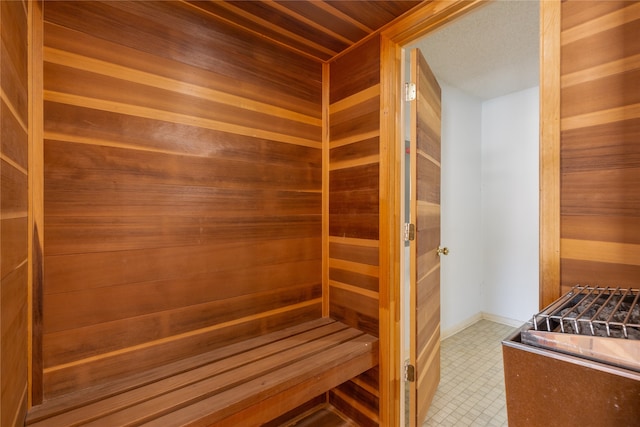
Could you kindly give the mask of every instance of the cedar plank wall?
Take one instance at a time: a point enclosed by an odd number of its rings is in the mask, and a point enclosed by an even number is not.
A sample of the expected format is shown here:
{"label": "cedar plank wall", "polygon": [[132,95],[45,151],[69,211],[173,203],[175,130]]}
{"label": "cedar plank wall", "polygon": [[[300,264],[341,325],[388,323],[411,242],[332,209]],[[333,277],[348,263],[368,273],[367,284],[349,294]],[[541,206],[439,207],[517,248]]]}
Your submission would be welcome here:
{"label": "cedar plank wall", "polygon": [[640,287],[640,2],[612,2],[564,1],[562,5],[561,89],[561,279],[562,294],[575,284],[609,286]]}
{"label": "cedar plank wall", "polygon": [[27,2],[22,1],[0,1],[1,46],[0,51],[0,252],[0,331],[0,381],[1,385],[0,408],[0,426],[22,426],[27,408],[27,351],[28,241],[28,36]]}
{"label": "cedar plank wall", "polygon": [[[379,300],[378,296],[379,276],[379,188],[380,38],[376,36],[330,63],[330,99],[329,116],[330,148],[329,175],[329,294],[330,316],[379,337]],[[363,426],[378,425],[378,368],[373,369],[330,392],[330,402],[341,411]]]}
{"label": "cedar plank wall", "polygon": [[45,399],[264,332],[321,316],[322,64],[265,42],[187,4],[172,2],[90,2],[46,2],[44,12],[45,212],[43,350]]}

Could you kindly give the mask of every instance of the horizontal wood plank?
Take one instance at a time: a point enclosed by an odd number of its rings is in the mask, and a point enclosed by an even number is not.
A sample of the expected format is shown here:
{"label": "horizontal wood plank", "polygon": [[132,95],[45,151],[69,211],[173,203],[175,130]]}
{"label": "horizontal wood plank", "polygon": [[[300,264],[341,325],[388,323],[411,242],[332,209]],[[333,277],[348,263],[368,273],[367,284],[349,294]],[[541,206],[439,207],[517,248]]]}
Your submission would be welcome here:
{"label": "horizontal wood plank", "polygon": [[417,156],[418,169],[418,181],[426,183],[418,188],[416,196],[418,202],[427,202],[433,204],[440,204],[440,190],[441,170],[439,165],[435,163],[430,159],[424,156]]}
{"label": "horizontal wood plank", "polygon": [[27,72],[28,62],[28,48],[26,43],[22,43],[27,39],[27,18],[26,14],[19,4],[13,5],[4,2],[0,5],[2,17],[2,36],[0,54],[0,68],[2,75],[2,82],[1,91],[3,100],[11,110],[23,129],[27,130],[28,118],[28,76]]}
{"label": "horizontal wood plank", "polygon": [[379,102],[374,103],[376,108],[374,109],[357,110],[357,116],[336,123],[332,122],[330,129],[331,139],[336,141],[345,140],[352,140],[354,141],[367,139],[371,133],[377,131],[379,127]]}
{"label": "horizontal wood plank", "polygon": [[[161,183],[142,184],[123,180],[122,184],[95,179],[89,179],[76,182],[70,177],[49,180],[46,187],[55,198],[46,201],[46,207],[49,217],[72,215],[80,217],[109,217],[119,215],[131,217],[155,217],[159,216],[204,217],[214,215],[218,218],[252,218],[258,221],[260,217],[286,217],[302,215],[316,215],[321,202],[321,193],[316,191],[241,188],[236,189],[194,185],[168,185]],[[103,196],[99,200],[95,200],[95,192],[100,192]],[[209,203],[213,199],[218,200],[216,204]]]}
{"label": "horizontal wood plank", "polygon": [[263,240],[278,238],[289,239],[297,237],[315,237],[320,232],[321,222],[320,214],[307,217],[301,216],[291,216],[255,219],[255,217],[246,219],[181,217],[160,218],[156,217],[124,217],[115,219],[110,217],[53,217],[49,223],[49,231],[45,236],[47,246],[45,250],[46,255],[57,255],[108,251],[148,249],[195,245],[211,243],[221,239],[230,240],[238,239]]}
{"label": "horizontal wood plank", "polygon": [[[588,1],[588,7],[585,7],[578,2],[566,2],[562,3],[562,30],[567,30],[580,24],[600,17],[615,11],[631,3],[627,0],[611,0],[606,2],[596,1]],[[587,3],[583,1],[582,3]]]}
{"label": "horizontal wood plank", "polygon": [[610,109],[593,112],[561,119],[561,128],[563,131],[568,130],[572,130],[587,127],[611,124],[615,122],[631,120],[640,118],[640,104],[634,104],[619,107],[615,107]]}
{"label": "horizontal wood plank", "polygon": [[373,264],[369,264],[357,262],[334,258],[329,258],[329,267],[332,268],[345,270],[354,272],[375,277],[379,276],[379,270],[378,265]]}
{"label": "horizontal wood plank", "polygon": [[[617,74],[603,77],[568,87],[564,87],[562,91],[561,114],[564,119],[575,116],[584,115],[593,112],[623,107],[640,103],[640,69],[636,69]],[[587,92],[590,96],[584,96]]]}
{"label": "horizontal wood plank", "polygon": [[[45,294],[76,291],[108,286],[114,286],[130,283],[144,284],[153,282],[178,281],[187,277],[204,279],[209,274],[218,274],[223,283],[228,280],[242,279],[247,285],[249,279],[261,269],[267,269],[273,265],[296,263],[321,259],[320,239],[316,237],[307,238],[298,236],[291,239],[278,239],[261,241],[215,242],[200,245],[138,250],[73,254],[48,257],[48,267],[45,273]],[[255,289],[265,289],[258,281]],[[225,292],[237,292],[226,287]],[[137,268],[126,268],[134,264]]]}
{"label": "horizontal wood plank", "polygon": [[354,421],[359,426],[373,427],[379,425],[379,415],[375,406],[365,406],[355,399],[352,398],[347,394],[338,390],[332,390],[329,396],[329,403],[350,419]]}
{"label": "horizontal wood plank", "polygon": [[[148,303],[140,307],[128,305],[109,297],[104,298],[105,305],[110,304],[112,309],[102,310],[93,318],[86,317],[86,310],[82,310],[79,314],[63,318],[67,324],[72,324],[73,328],[44,332],[43,337],[43,355],[48,363],[45,368],[56,369],[57,366],[76,362],[107,353],[147,344],[149,340],[161,340],[200,329],[213,328],[243,321],[274,311],[285,311],[297,306],[300,301],[315,301],[322,296],[319,283],[259,292],[254,291],[250,294],[215,301],[203,302],[189,306],[179,300],[173,303],[175,307],[149,312]],[[162,304],[159,298],[150,298],[157,306]],[[56,310],[45,310],[45,315],[52,313],[57,314]],[[131,313],[142,312],[134,317]]]}
{"label": "horizontal wood plank", "polygon": [[640,167],[625,168],[583,171],[562,174],[561,190],[563,195],[561,202],[561,211],[563,215],[587,214],[592,215],[627,216],[636,217],[640,216]]}
{"label": "horizontal wood plank", "polygon": [[345,289],[334,287],[330,287],[331,304],[330,309],[331,317],[337,320],[350,323],[357,326],[357,328],[365,332],[373,335],[378,333],[378,322],[379,314],[378,299],[372,296],[367,296]]}
{"label": "horizontal wood plank", "polygon": [[[258,157],[266,163],[281,164],[293,164],[317,167],[321,165],[320,155],[318,149],[273,141],[256,137],[213,130],[192,124],[178,123],[160,120],[156,117],[144,117],[60,103],[45,101],[45,136],[49,139],[63,141],[67,139],[73,142],[96,145],[102,145],[181,155],[205,157],[220,157],[232,160],[244,160],[249,156]],[[189,143],[176,144],[175,140],[183,140]]]}
{"label": "horizontal wood plank", "polygon": [[[152,109],[178,116],[193,117],[198,120],[224,124],[228,128],[257,128],[262,131],[277,134],[284,134],[297,138],[319,142],[321,129],[320,123],[308,124],[289,119],[285,114],[272,115],[266,114],[259,110],[250,110],[236,105],[217,102],[217,97],[203,96],[197,94],[183,94],[166,85],[160,89],[126,79],[120,79],[45,62],[44,67],[46,92],[45,100],[52,101],[68,99],[72,96],[79,100],[83,98],[99,100],[102,104],[86,101],[87,105],[121,105],[123,109],[131,106],[131,111],[146,109]],[[55,94],[67,94],[66,98]],[[179,86],[180,82],[172,83]]]}
{"label": "horizontal wood plank", "polygon": [[628,72],[638,68],[640,64],[640,54],[639,54],[615,60],[606,63],[582,70],[579,70],[569,74],[562,76],[561,81],[562,86],[566,88],[593,80],[601,79],[607,77]]}
{"label": "horizontal wood plank", "polygon": [[[281,426],[285,423],[295,420],[302,419],[326,406],[326,395],[320,395],[300,405],[293,410],[284,413],[263,424],[263,427],[276,427]],[[236,422],[236,424],[240,422],[243,420]]]}
{"label": "horizontal wood plank", "polygon": [[349,55],[342,56],[331,63],[330,84],[330,104],[334,104],[339,101],[362,91],[370,88],[380,83],[380,42],[379,37],[374,37],[349,52]]}
{"label": "horizontal wood plank", "polygon": [[54,48],[45,48],[44,53],[44,62],[53,67],[60,67],[60,70],[74,70],[70,72],[83,76],[83,71],[88,76],[100,75],[114,82],[123,80],[129,83],[138,84],[157,89],[161,91],[168,90],[177,94],[203,99],[215,99],[216,103],[224,104],[233,109],[239,108],[248,112],[261,112],[276,118],[285,117],[293,121],[310,125],[321,126],[320,118],[299,113],[264,102],[256,101],[252,97],[240,96],[229,93],[229,88],[217,90],[204,86],[188,83],[182,80],[176,80],[166,77],[100,60]]}
{"label": "horizontal wood plank", "polygon": [[135,70],[144,71],[153,75],[183,82],[187,84],[222,92],[231,96],[240,97],[249,101],[253,100],[257,101],[262,105],[271,105],[318,119],[321,119],[321,110],[315,97],[311,100],[302,99],[289,92],[271,88],[256,82],[246,82],[242,85],[237,85],[235,76],[228,77],[212,69],[195,66],[182,62],[177,58],[159,56],[154,52],[147,52],[96,36],[45,22],[44,26],[47,34],[48,45],[64,52],[71,52],[84,57]]}
{"label": "horizontal wood plank", "polygon": [[562,131],[563,142],[561,150],[562,160],[561,171],[565,173],[627,168],[640,168],[640,145],[633,142],[640,138],[640,117],[634,119],[618,121],[594,126],[583,127]]}
{"label": "horizontal wood plank", "polygon": [[27,133],[20,122],[17,119],[10,107],[5,103],[4,99],[0,99],[0,148],[3,159],[10,159],[16,165],[23,170],[28,170],[28,150]]}
{"label": "horizontal wood plank", "polygon": [[334,236],[329,236],[329,242],[332,243],[346,245],[351,245],[360,247],[379,248],[379,241],[375,240],[365,239],[358,239],[342,237]]}
{"label": "horizontal wood plank", "polygon": [[2,218],[17,218],[26,216],[28,209],[28,176],[22,171],[16,168],[3,159],[0,162],[0,200],[2,207]]}
{"label": "horizontal wood plank", "polygon": [[573,239],[583,239],[593,241],[604,241],[634,244],[640,244],[640,227],[637,226],[640,218],[636,216],[617,216],[595,215],[563,215],[561,219],[562,238]]}
{"label": "horizontal wood plank", "polygon": [[[343,396],[348,396],[355,401],[354,404],[362,407],[364,411],[370,411],[370,408],[379,408],[379,399],[378,392],[370,388],[357,379],[355,379],[342,384],[335,389]],[[374,418],[377,417],[377,412],[370,413]],[[365,387],[361,386],[365,385]]]}
{"label": "horizontal wood plank", "polygon": [[578,260],[565,258],[561,260],[562,282],[562,294],[569,292],[575,285],[592,286],[608,286],[615,287],[638,288],[638,277],[640,277],[640,266],[636,265],[621,264],[605,262],[595,262],[591,260]]}
{"label": "horizontal wood plank", "polygon": [[[417,304],[418,308],[416,314],[417,342],[416,346],[424,352],[429,352],[439,346],[440,303],[440,289],[438,285],[439,281],[440,267],[432,270],[424,276],[417,279]],[[424,331],[435,331],[434,333],[439,338],[433,338],[433,335]],[[424,364],[420,364],[417,366],[429,366]],[[431,348],[426,344],[430,344]]]}
{"label": "horizontal wood plank", "polygon": [[332,214],[329,223],[329,235],[343,237],[361,239],[368,239],[375,240],[379,239],[379,214],[353,213]]}
{"label": "horizontal wood plank", "polygon": [[27,260],[28,254],[28,239],[27,235],[28,227],[28,221],[26,217],[4,219],[0,220],[0,232],[2,236],[0,243],[0,260],[2,267],[0,279],[4,277],[12,272]]}
{"label": "horizontal wood plank", "polygon": [[[203,20],[203,13],[184,3],[157,3],[135,2],[129,3],[95,2],[81,7],[73,2],[66,3],[58,2],[45,8],[45,20],[87,34],[100,34],[109,41],[150,54],[181,62],[191,66],[208,69],[230,78],[234,77],[283,92],[295,93],[299,98],[320,102],[320,63],[300,56],[284,48],[280,48],[238,29],[222,21],[215,21],[215,25],[206,25],[213,16],[207,15],[208,19]],[[281,67],[281,62],[250,53],[261,50],[274,51],[289,67]],[[251,70],[262,70],[258,74]],[[314,83],[312,91],[309,82]],[[215,51],[219,55],[211,55]]]}
{"label": "horizontal wood plank", "polygon": [[331,166],[335,168],[335,164],[344,163],[364,158],[371,158],[377,156],[379,157],[379,137],[373,137],[361,141],[357,141],[343,146],[332,148],[330,151],[330,160]]}
{"label": "horizontal wood plank", "polygon": [[[638,53],[640,46],[639,36],[640,32],[637,20],[628,23],[591,34],[578,39],[571,43],[562,45],[562,54],[561,71],[562,75],[568,74],[631,56]],[[614,40],[619,41],[624,40],[624,43],[616,42],[611,42]],[[588,7],[588,3],[584,3],[583,7]],[[589,55],[585,55],[584,52],[589,52]]]}
{"label": "horizontal wood plank", "polygon": [[347,284],[353,286],[374,292],[378,292],[379,288],[379,279],[378,275],[374,276],[363,274],[349,270],[337,268],[329,268],[329,280]]}
{"label": "horizontal wood plank", "polygon": [[640,6],[637,4],[622,4],[605,14],[598,16],[593,16],[581,23],[570,28],[563,28],[562,44],[569,44],[579,39],[593,35],[609,29],[616,28],[628,23],[640,20]]}
{"label": "horizontal wood plank", "polygon": [[379,251],[377,247],[361,246],[350,244],[342,244],[330,241],[329,246],[329,250],[331,254],[331,258],[345,260],[375,266],[379,266]]}
{"label": "horizontal wood plank", "polygon": [[[197,157],[181,157],[163,153],[155,153],[100,146],[95,146],[58,141],[45,140],[45,156],[47,160],[45,167],[45,175],[51,180],[69,180],[80,177],[84,180],[116,183],[155,184],[225,188],[272,189],[307,191],[321,191],[321,170],[302,166],[265,164],[247,159],[237,160]],[[69,151],[75,156],[68,156]]]}
{"label": "horizontal wood plank", "polygon": [[378,292],[349,284],[333,280],[329,280],[329,285],[330,289],[333,288],[339,289],[356,294],[362,295],[362,296],[376,300],[379,300],[380,297]]}
{"label": "horizontal wood plank", "polygon": [[640,266],[640,245],[614,242],[609,242],[569,239],[565,238],[561,240],[561,258],[581,260],[588,260],[596,262],[631,265]]}

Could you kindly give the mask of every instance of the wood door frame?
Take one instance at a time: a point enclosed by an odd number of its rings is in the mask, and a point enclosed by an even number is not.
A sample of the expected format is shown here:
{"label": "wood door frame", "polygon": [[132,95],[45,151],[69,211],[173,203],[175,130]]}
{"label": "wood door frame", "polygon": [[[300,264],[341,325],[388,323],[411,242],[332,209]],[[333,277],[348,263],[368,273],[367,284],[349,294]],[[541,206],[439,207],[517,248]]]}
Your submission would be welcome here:
{"label": "wood door frame", "polygon": [[28,370],[27,399],[29,408],[42,402],[43,391],[42,386],[42,301],[44,267],[42,262],[44,243],[44,162],[43,59],[44,24],[43,19],[44,4],[42,0],[28,1],[28,65],[29,133],[28,137],[29,145],[28,154],[29,158],[28,249],[28,298],[27,303],[28,343],[27,358]]}
{"label": "wood door frame", "polygon": [[[482,0],[436,0],[423,4],[381,31],[380,132],[380,412],[380,425],[400,426],[401,372],[401,333],[400,326],[401,282],[400,245],[403,222],[401,183],[403,179],[401,151],[396,142],[402,140],[402,103],[400,90],[402,79],[402,46],[429,33],[487,3]],[[540,266],[539,303],[541,307],[557,298],[560,292],[560,129],[559,125],[560,105],[560,0],[540,2],[540,213]]]}

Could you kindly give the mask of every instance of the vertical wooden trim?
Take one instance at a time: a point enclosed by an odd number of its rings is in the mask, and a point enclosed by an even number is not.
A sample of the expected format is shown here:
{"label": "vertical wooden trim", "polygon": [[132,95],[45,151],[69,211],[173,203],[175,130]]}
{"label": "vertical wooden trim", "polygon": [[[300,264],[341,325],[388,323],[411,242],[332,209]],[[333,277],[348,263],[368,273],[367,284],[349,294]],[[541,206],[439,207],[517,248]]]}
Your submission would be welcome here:
{"label": "vertical wooden trim", "polygon": [[330,313],[329,259],[329,181],[330,159],[330,128],[329,123],[330,117],[329,113],[330,101],[330,65],[324,62],[322,65],[322,164],[322,313],[323,317],[328,317]]}
{"label": "vertical wooden trim", "polygon": [[386,426],[397,426],[400,418],[401,379],[400,374],[400,337],[399,333],[400,311],[400,252],[399,254],[401,220],[400,215],[401,209],[400,190],[401,168],[398,145],[400,111],[401,47],[388,38],[381,37],[381,49],[380,148],[380,246],[379,251],[380,267],[379,295],[380,347],[380,424]]}
{"label": "vertical wooden trim", "polygon": [[[404,309],[409,310],[409,324],[404,326],[409,328],[409,362],[416,368],[416,376],[419,375],[418,353],[421,349],[418,349],[417,306],[418,265],[417,240],[410,241],[409,269],[410,275],[409,306]],[[416,227],[416,240],[418,233],[418,215],[417,208],[418,202],[417,198],[418,172],[417,166],[418,154],[417,150],[418,132],[417,126],[419,97],[410,103],[403,113],[410,116],[410,128],[408,133],[410,144],[410,197],[409,208],[411,221]],[[408,421],[408,427],[418,427],[419,414],[418,399],[418,378],[413,382],[409,384],[409,391],[410,395],[408,405],[409,412]],[[409,52],[404,53],[410,58],[409,65],[409,82],[416,84],[417,97],[421,95],[418,91],[419,82],[418,69],[418,49],[413,49]],[[403,115],[402,124],[406,123],[406,119]],[[402,328],[398,333],[403,333]],[[405,317],[404,312],[401,317]]]}
{"label": "vertical wooden trim", "polygon": [[43,5],[41,0],[28,2],[28,32],[29,56],[28,60],[29,102],[29,130],[28,134],[29,148],[28,152],[29,158],[28,253],[29,262],[28,277],[28,407],[42,403],[42,347],[41,326],[42,284],[43,272],[42,257],[44,221],[43,203],[44,185],[43,145]]}
{"label": "vertical wooden trim", "polygon": [[540,193],[540,283],[539,287],[540,297],[539,304],[542,309],[560,296],[560,66],[561,0],[550,0],[540,2]]}

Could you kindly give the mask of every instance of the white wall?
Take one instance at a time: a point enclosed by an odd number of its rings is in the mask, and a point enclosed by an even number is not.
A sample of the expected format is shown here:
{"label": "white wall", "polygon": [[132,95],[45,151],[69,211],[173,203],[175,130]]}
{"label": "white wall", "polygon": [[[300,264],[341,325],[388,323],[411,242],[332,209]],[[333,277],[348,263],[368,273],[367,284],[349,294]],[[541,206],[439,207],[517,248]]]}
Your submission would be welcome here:
{"label": "white wall", "polygon": [[484,317],[514,325],[521,325],[538,311],[538,175],[538,87],[533,88],[485,101],[467,94],[458,89],[442,84],[442,229],[441,244],[450,248],[450,255],[441,259],[441,336],[446,337]]}
{"label": "white wall", "polygon": [[[483,317],[517,326],[522,324],[538,311],[538,163],[538,87],[485,101],[442,83],[442,112],[441,245],[450,248],[450,255],[441,258],[441,337],[446,338]],[[405,331],[407,344],[409,329]]]}
{"label": "white wall", "polygon": [[473,321],[482,310],[482,298],[481,291],[482,275],[481,182],[481,123],[482,101],[463,92],[458,89],[441,84],[442,91],[441,216],[441,245],[450,248],[450,255],[441,257],[441,330],[443,336],[448,336]]}
{"label": "white wall", "polygon": [[482,105],[482,242],[483,265],[482,311],[494,316],[524,322],[538,311],[539,245],[539,180],[539,112],[538,87],[529,89],[486,101]]}

